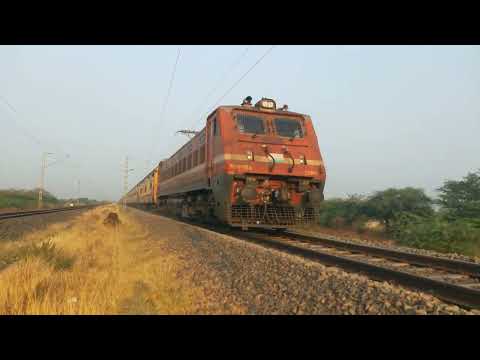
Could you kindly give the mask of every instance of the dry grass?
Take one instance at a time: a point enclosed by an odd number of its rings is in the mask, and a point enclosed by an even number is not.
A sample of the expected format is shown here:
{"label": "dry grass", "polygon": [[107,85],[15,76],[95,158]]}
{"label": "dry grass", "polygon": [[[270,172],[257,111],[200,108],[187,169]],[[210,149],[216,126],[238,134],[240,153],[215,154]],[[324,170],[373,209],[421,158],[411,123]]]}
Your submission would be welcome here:
{"label": "dry grass", "polygon": [[149,233],[139,224],[120,212],[121,224],[118,228],[105,227],[102,222],[110,211],[120,211],[114,204],[86,212],[73,222],[73,226],[54,225],[43,231],[32,234],[21,241],[4,242],[0,248],[0,314],[147,314],[186,314],[195,312],[195,299],[202,296],[202,292],[176,276],[182,261],[172,255],[164,253],[149,240]]}

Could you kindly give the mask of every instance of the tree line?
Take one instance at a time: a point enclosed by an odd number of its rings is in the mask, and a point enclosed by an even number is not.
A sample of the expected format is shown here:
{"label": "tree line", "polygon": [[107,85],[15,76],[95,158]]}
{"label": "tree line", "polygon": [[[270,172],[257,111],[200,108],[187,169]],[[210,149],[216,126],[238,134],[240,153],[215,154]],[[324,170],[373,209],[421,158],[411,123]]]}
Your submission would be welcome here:
{"label": "tree line", "polygon": [[[27,190],[17,189],[9,189],[5,190],[0,190],[0,209],[4,208],[21,209],[35,209],[38,204],[38,189]],[[84,205],[95,204],[100,203],[96,200],[87,198],[71,199],[61,199],[56,197],[47,191],[43,191],[43,203],[44,207],[59,207],[67,205],[70,203],[77,203]]]}
{"label": "tree line", "polygon": [[435,200],[427,196],[423,189],[409,187],[397,189],[391,188],[382,191],[378,191],[369,196],[353,195],[345,199],[337,199],[327,200],[322,204],[319,216],[320,225],[331,227],[351,227],[360,232],[366,231],[366,224],[371,220],[378,220],[384,225],[385,233],[404,245],[435,250],[445,252],[455,252],[470,255],[480,255],[480,170],[468,174],[460,180],[447,180],[437,191],[438,195]]}

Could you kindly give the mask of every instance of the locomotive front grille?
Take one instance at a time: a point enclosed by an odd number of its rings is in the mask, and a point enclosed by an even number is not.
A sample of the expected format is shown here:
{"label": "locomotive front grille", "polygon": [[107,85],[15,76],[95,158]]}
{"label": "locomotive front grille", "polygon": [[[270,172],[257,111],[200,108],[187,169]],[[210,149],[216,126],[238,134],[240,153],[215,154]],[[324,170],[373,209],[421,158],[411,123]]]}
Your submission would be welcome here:
{"label": "locomotive front grille", "polygon": [[303,208],[302,211],[296,213],[295,208],[291,206],[287,206],[265,205],[267,206],[256,205],[252,206],[248,205],[231,205],[230,222],[234,224],[276,225],[292,225],[314,222],[314,208]]}

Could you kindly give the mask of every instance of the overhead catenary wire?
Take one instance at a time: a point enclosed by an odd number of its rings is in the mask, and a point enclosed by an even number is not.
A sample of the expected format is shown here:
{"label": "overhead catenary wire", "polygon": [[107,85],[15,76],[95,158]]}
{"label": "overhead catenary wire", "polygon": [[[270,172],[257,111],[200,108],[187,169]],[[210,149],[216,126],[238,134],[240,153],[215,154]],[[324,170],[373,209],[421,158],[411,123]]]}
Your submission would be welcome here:
{"label": "overhead catenary wire", "polygon": [[[23,133],[27,137],[31,140],[37,145],[44,151],[46,147],[45,143],[41,141],[20,125],[16,119],[12,116],[9,116],[17,126]],[[57,153],[62,153],[66,156],[64,158],[58,159],[50,163],[45,164],[45,168],[48,168],[56,164],[61,163],[65,163],[66,159],[70,159],[70,155],[62,150],[57,145],[52,146],[57,150]],[[7,106],[9,110],[17,116],[22,116],[19,112],[4,96],[0,95],[0,100]],[[90,181],[88,182],[90,185],[94,182]],[[82,178],[86,177],[82,174]]]}
{"label": "overhead catenary wire", "polygon": [[[174,81],[178,63],[179,62],[180,54],[180,46],[178,49],[176,58],[174,66],[171,75],[167,92],[162,108],[160,115],[160,120],[163,120],[171,93],[173,86]],[[148,159],[150,159],[153,151],[153,149],[155,142],[155,137],[152,141],[152,145],[151,145],[148,157]]]}
{"label": "overhead catenary wire", "polygon": [[167,93],[162,109],[161,115],[160,118],[162,119],[165,113],[168,103],[170,97],[173,84],[175,77],[176,71],[180,56],[180,46],[178,49],[177,55],[174,66],[171,76]]}
{"label": "overhead catenary wire", "polygon": [[[247,46],[240,54],[230,66],[222,75],[212,88],[206,95],[195,109],[190,117],[193,118],[197,114],[198,114],[203,107],[206,102],[218,89],[224,82],[227,77],[236,67],[247,54],[251,46]],[[196,122],[191,125],[194,126]]]}
{"label": "overhead catenary wire", "polygon": [[[19,124],[17,120],[13,117],[9,117],[12,119],[18,129],[27,137],[37,145],[41,147],[43,146],[42,142]],[[0,99],[10,110],[12,112],[17,116],[20,116],[19,112],[15,109],[15,108],[4,96],[0,95]]]}
{"label": "overhead catenary wire", "polygon": [[[21,132],[33,142],[37,145],[44,150],[48,147],[52,148],[53,147],[57,153],[62,153],[68,158],[71,156],[56,145],[49,145],[42,141],[37,137],[32,134],[32,133],[28,131],[22,126],[19,123],[12,115],[11,118]],[[13,113],[18,117],[22,116],[18,111],[4,96],[0,95],[0,99],[10,110]]]}
{"label": "overhead catenary wire", "polygon": [[238,84],[260,63],[273,49],[276,45],[272,45],[253,65],[249,67],[247,71],[236,81],[234,83],[225,93],[223,93],[221,97],[216,101],[214,105],[210,107],[210,110],[203,115],[199,120],[200,121],[206,118],[215,108]]}

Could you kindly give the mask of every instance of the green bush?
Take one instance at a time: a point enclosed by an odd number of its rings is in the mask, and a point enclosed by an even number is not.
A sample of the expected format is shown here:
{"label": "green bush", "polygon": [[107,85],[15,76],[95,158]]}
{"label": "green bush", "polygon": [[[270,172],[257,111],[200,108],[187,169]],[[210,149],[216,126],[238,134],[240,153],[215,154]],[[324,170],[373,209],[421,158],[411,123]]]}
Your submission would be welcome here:
{"label": "green bush", "polygon": [[346,199],[339,199],[325,200],[322,204],[320,209],[319,222],[321,225],[329,227],[341,227],[345,225],[351,226],[357,219],[363,216],[364,218],[364,204],[365,202],[363,198],[359,196],[350,196]]}
{"label": "green bush", "polygon": [[367,223],[369,219],[368,217],[364,215],[360,215],[357,219],[354,220],[352,224],[352,228],[358,233],[360,234],[365,233],[367,229],[366,227],[366,223]]}
{"label": "green bush", "polygon": [[441,252],[450,252],[461,253],[467,255],[480,255],[480,225],[478,221],[470,221],[462,219],[458,219],[453,221],[448,221],[444,218],[440,216],[421,217],[409,214],[403,214],[395,220],[393,228],[393,234],[399,243],[406,246],[433,250]]}
{"label": "green bush", "polygon": [[395,218],[405,213],[418,215],[421,216],[431,216],[434,212],[432,206],[432,200],[425,194],[424,190],[410,187],[398,189],[392,188],[382,191],[377,191],[365,201],[365,214],[371,217],[382,221],[386,225],[387,232],[391,232],[391,225]]}
{"label": "green bush", "polygon": [[460,180],[456,181],[449,180],[444,182],[444,185],[438,189],[439,195],[437,202],[443,209],[448,217],[451,219],[459,218],[478,219],[480,218],[480,170],[469,174]]}

